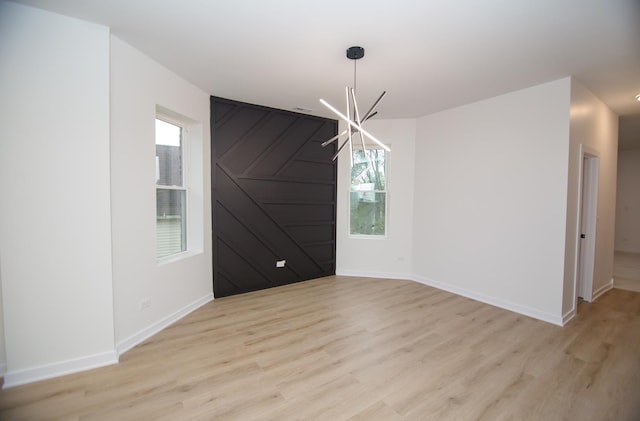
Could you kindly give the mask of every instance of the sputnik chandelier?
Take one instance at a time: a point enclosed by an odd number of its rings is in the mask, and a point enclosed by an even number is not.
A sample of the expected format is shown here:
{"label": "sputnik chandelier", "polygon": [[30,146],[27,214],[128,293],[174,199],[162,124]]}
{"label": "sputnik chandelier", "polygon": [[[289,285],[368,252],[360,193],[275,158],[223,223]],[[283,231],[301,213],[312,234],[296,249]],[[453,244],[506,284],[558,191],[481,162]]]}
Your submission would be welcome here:
{"label": "sputnik chandelier", "polygon": [[364,56],[364,48],[357,46],[353,46],[346,50],[346,57],[354,61],[354,78],[353,87],[346,87],[345,91],[346,97],[346,115],[342,113],[323,99],[319,99],[321,103],[330,110],[347,123],[347,128],[336,136],[322,143],[323,147],[339,140],[342,136],[347,135],[347,137],[339,147],[332,159],[335,160],[347,144],[349,146],[351,167],[353,167],[353,139],[356,135],[359,136],[363,152],[366,156],[365,136],[367,138],[385,150],[390,152],[390,148],[385,145],[362,127],[362,124],[372,117],[377,114],[376,108],[386,94],[384,90],[367,112],[361,117],[356,98],[356,83],[357,79],[356,62]]}

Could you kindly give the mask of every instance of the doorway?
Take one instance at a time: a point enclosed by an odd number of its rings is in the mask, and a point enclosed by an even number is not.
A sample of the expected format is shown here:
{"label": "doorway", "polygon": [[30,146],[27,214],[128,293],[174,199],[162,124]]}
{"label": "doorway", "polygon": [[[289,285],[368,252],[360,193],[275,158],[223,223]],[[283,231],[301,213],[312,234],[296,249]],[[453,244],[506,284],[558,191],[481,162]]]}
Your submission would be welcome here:
{"label": "doorway", "polygon": [[581,186],[579,206],[579,225],[578,240],[579,244],[575,296],[576,302],[580,299],[591,303],[593,297],[593,283],[595,260],[596,230],[597,224],[597,202],[599,159],[596,153],[585,148],[581,148]]}

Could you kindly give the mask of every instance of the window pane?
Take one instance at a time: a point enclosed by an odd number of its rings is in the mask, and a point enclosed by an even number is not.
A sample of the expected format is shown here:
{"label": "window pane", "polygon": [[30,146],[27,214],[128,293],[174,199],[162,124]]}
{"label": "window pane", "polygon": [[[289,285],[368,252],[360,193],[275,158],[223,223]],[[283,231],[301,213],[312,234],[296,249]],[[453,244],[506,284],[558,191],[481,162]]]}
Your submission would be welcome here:
{"label": "window pane", "polygon": [[350,233],[356,235],[385,235],[385,227],[386,193],[375,192],[371,191],[352,191],[350,197]]}
{"label": "window pane", "polygon": [[156,177],[157,179],[156,184],[160,185],[175,186],[183,186],[182,147],[182,127],[156,119]]}
{"label": "window pane", "polygon": [[365,151],[358,149],[354,151],[354,163],[351,174],[351,188],[353,191],[374,190],[382,191],[386,190],[385,152],[383,149],[368,149]]}
{"label": "window pane", "polygon": [[373,235],[382,236],[386,235],[386,161],[385,150],[372,148],[365,151],[358,149],[354,150],[354,164],[351,171],[350,216],[350,235]]}
{"label": "window pane", "polygon": [[186,251],[186,190],[180,190],[157,189],[157,218],[156,225],[157,247],[157,258],[180,252]]}

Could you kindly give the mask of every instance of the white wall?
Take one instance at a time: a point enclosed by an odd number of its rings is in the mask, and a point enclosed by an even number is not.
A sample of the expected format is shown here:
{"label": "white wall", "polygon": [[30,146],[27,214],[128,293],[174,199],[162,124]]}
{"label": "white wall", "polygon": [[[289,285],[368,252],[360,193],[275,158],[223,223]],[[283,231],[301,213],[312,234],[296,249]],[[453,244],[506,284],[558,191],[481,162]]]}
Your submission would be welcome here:
{"label": "white wall", "polygon": [[412,236],[413,214],[414,158],[416,119],[399,119],[397,120],[371,120],[366,123],[365,129],[390,146],[391,151],[388,155],[388,195],[387,238],[366,239],[350,237],[348,233],[350,174],[350,163],[348,152],[343,151],[338,161],[337,250],[336,273],[344,275],[366,275],[396,278],[410,278],[412,263]]}
{"label": "white wall", "polygon": [[593,291],[596,296],[612,287],[614,241],[615,235],[615,214],[618,130],[618,118],[605,104],[577,81],[572,80],[571,87],[570,132],[570,144],[568,174],[566,252],[563,298],[563,314],[568,315],[575,311],[575,284],[577,255],[579,194],[581,187],[580,174],[581,160],[580,144],[584,146],[599,157],[596,239]]}
{"label": "white wall", "polygon": [[105,27],[12,3],[0,2],[0,126],[3,130],[0,145],[0,179],[2,195],[0,210],[0,250],[6,360],[5,386],[115,362],[111,268],[111,232],[109,162],[109,30]]}
{"label": "white wall", "polygon": [[637,253],[640,253],[640,149],[619,151],[618,160],[617,187],[615,231],[615,250]]}
{"label": "white wall", "polygon": [[[13,3],[0,2],[0,124],[4,131],[0,149],[0,173],[3,197],[0,209],[0,278],[2,282],[3,343],[6,354],[0,364],[6,363],[5,387],[116,362],[118,354],[212,298],[209,158],[209,96],[108,33],[108,28]],[[198,176],[192,179],[190,240],[195,247],[186,258],[158,265],[155,256],[155,164],[154,121],[157,104],[191,119],[192,169]],[[141,300],[150,300],[152,306],[140,311]]]}
{"label": "white wall", "polygon": [[[193,309],[213,298],[211,245],[210,192],[209,96],[116,37],[111,38],[111,152],[113,276],[116,343],[119,351],[124,351]],[[190,119],[195,127],[190,133],[191,143],[192,166],[197,176],[191,180],[191,209],[197,211],[190,221],[196,229],[190,231],[190,244],[196,249],[184,259],[160,265],[156,261],[155,232],[155,151],[154,128],[156,105],[164,107]],[[140,302],[150,299],[150,308],[141,311]]]}
{"label": "white wall", "polygon": [[562,323],[561,306],[564,263],[569,123],[570,79],[566,78],[420,118],[417,124],[413,267],[417,280],[558,324]]}
{"label": "white wall", "polygon": [[[1,259],[0,260],[0,375],[4,375],[6,371],[6,354],[5,350],[4,329],[4,325],[2,303],[2,278]],[[0,257],[1,258],[1,253]]]}

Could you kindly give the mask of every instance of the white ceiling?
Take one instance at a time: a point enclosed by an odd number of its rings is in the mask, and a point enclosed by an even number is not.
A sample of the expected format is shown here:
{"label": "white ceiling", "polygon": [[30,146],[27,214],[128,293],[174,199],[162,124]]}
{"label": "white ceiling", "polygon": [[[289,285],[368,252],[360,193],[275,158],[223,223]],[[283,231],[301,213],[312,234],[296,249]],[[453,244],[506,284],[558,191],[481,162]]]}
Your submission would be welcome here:
{"label": "white ceiling", "polygon": [[633,98],[640,93],[640,1],[632,0],[439,0],[326,0],[320,1],[276,0],[16,0],[22,3],[109,26],[113,34],[147,54],[212,95],[285,109],[300,107],[310,109],[312,114],[333,117],[318,101],[321,97],[344,109],[344,86],[353,82],[353,61],[345,58],[345,50],[354,44],[365,48],[365,57],[357,62],[358,97],[362,107],[370,105],[383,89],[388,93],[379,108],[381,118],[412,118],[568,76],[576,77],[621,116],[640,117],[640,103]]}

